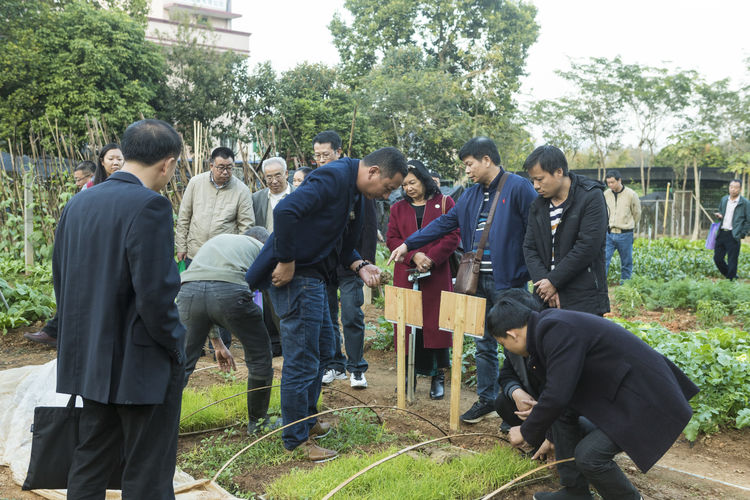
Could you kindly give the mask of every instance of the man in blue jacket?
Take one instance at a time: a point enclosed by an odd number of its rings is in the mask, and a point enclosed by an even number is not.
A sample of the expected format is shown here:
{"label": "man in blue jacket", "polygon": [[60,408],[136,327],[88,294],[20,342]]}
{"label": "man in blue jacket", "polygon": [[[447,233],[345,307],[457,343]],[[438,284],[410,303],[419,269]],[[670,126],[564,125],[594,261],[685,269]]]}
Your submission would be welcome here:
{"label": "man in blue jacket", "polygon": [[[455,206],[447,213],[412,235],[400,246],[393,251],[390,260],[401,261],[407,252],[421,247],[460,227],[462,247],[468,251],[477,249],[500,178],[504,172],[496,145],[488,137],[475,137],[466,143],[459,152],[459,157],[464,164],[467,176],[475,183],[458,200]],[[510,173],[501,192],[481,264],[477,295],[486,298],[489,304],[494,303],[502,290],[526,286],[529,276],[522,251],[522,247],[530,205],[537,196],[528,180]],[[498,417],[493,405],[498,392],[498,381],[499,367],[496,341],[485,332],[484,337],[476,341],[477,387],[478,401],[459,418],[466,423],[476,423],[487,417]]]}
{"label": "man in blue jacket", "polygon": [[[174,499],[173,486],[184,370],[185,328],[180,324],[175,299],[181,285],[174,257],[173,209],[170,201],[159,193],[173,176],[182,147],[181,138],[169,124],[158,120],[142,120],[129,126],[122,135],[123,168],[110,176],[108,180],[76,195],[66,205],[57,227],[53,257],[53,278],[59,318],[57,392],[83,397],[79,444],[73,455],[68,478],[68,498],[104,498],[107,483],[123,456],[122,489],[125,498]],[[80,262],[86,262],[86,272],[81,272]]]}
{"label": "man in blue jacket", "polygon": [[[374,264],[362,259],[355,248],[362,228],[365,199],[385,198],[402,183],[407,171],[406,159],[397,149],[389,147],[377,150],[361,160],[343,158],[313,171],[297,189],[280,202],[273,211],[275,229],[256,260],[247,272],[246,279],[251,288],[267,288],[275,309],[281,320],[281,336],[284,359],[281,384],[281,408],[283,421],[286,425],[316,414],[323,372],[332,359],[334,351],[334,332],[327,300],[326,285],[339,262],[357,273],[367,286],[376,286],[380,281],[380,271]],[[284,447],[288,450],[301,449],[307,458],[316,462],[333,459],[338,453],[317,446],[312,438],[328,432],[314,417],[284,429],[282,436]]]}
{"label": "man in blue jacket", "polygon": [[[589,484],[595,487],[604,499],[639,500],[641,496],[612,458],[624,450],[644,474],[669,450],[693,415],[688,400],[699,392],[694,383],[668,359],[631,333],[607,319],[583,312],[550,309],[537,313],[515,299],[504,297],[495,304],[488,316],[488,329],[506,350],[526,358],[530,373],[545,382],[538,399],[523,423],[510,429],[509,438],[513,446],[529,445],[540,448],[538,454],[546,453],[550,444],[545,438],[553,424],[561,430],[554,436],[556,458],[575,456],[575,466],[581,474],[568,483],[561,477],[564,489],[554,492],[541,492],[534,495],[534,500],[590,500]],[[586,418],[596,427],[585,434],[576,420],[567,423],[561,418],[569,410]]]}

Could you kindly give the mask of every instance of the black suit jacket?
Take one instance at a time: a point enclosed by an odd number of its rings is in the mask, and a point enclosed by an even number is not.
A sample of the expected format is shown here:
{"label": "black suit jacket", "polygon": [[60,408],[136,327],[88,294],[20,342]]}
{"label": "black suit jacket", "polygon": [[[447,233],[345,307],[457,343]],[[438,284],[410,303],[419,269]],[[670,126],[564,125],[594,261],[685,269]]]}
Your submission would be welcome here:
{"label": "black suit jacket", "polygon": [[169,200],[146,187],[132,174],[120,171],[111,175],[107,181],[75,195],[65,207],[57,228],[53,258],[53,277],[59,317],[57,392],[78,395],[105,404],[161,404],[164,400],[173,364],[183,364],[185,328],[180,323],[174,300],[179,290],[180,280],[174,257],[173,211]]}
{"label": "black suit jacket", "polygon": [[568,408],[587,418],[628,454],[644,473],[671,447],[691,418],[692,412],[688,400],[698,393],[698,388],[672,362],[634,335],[610,320],[586,313],[554,309],[549,309],[539,313],[534,312],[528,322],[526,335],[529,369],[546,382],[536,404],[527,419],[521,426],[521,433],[528,443],[537,446],[543,442],[547,429]]}

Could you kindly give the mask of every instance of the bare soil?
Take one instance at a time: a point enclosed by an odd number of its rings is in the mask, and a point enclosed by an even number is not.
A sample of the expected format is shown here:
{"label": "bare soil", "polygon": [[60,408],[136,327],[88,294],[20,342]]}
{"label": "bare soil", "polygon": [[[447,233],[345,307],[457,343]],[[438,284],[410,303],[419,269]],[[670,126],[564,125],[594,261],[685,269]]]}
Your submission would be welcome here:
{"label": "bare soil", "polygon": [[[623,469],[643,494],[644,499],[672,500],[691,499],[750,499],[750,431],[728,429],[714,435],[702,437],[692,444],[681,438],[648,474],[641,474],[624,454],[617,458]],[[370,366],[366,373],[368,388],[361,390],[351,389],[348,380],[335,381],[324,393],[324,404],[328,409],[361,404],[357,399],[369,405],[395,406],[396,361],[394,351],[376,351],[368,348],[364,354]],[[435,401],[429,399],[430,378],[418,377],[415,403],[408,405],[408,410],[417,413],[422,419],[405,412],[388,409],[375,409],[390,431],[400,435],[416,434],[426,440],[439,437],[449,430],[450,377],[446,376],[446,399]],[[56,357],[55,349],[25,341],[21,334],[37,328],[25,328],[11,331],[0,338],[0,370],[31,364],[42,364]],[[508,445],[499,429],[500,419],[491,418],[474,425],[460,425],[459,433],[487,432],[488,436],[457,437],[451,441],[454,446],[476,451],[484,450],[499,444]],[[267,484],[294,468],[303,469],[325,466],[293,461],[284,464],[249,470],[233,479],[245,491],[263,492]],[[644,312],[638,319],[660,322],[673,331],[695,329],[695,317],[678,310],[673,318],[662,318],[662,313]],[[498,498],[527,499],[536,491],[558,488],[555,471],[550,471],[546,478],[519,487]],[[212,368],[211,357],[202,357],[190,386],[204,386],[224,382],[223,377]],[[25,499],[38,498],[34,494],[22,491],[13,483],[8,467],[0,467],[0,498]],[[474,389],[463,386],[461,392],[461,411],[468,409],[476,399]],[[189,450],[206,435],[181,437],[179,452]],[[235,345],[232,349],[238,361],[238,379],[244,377],[243,351]],[[372,306],[365,306],[366,321],[376,323],[382,311]],[[282,358],[274,358],[276,378],[280,377]],[[402,444],[406,446],[414,441],[405,437]]]}

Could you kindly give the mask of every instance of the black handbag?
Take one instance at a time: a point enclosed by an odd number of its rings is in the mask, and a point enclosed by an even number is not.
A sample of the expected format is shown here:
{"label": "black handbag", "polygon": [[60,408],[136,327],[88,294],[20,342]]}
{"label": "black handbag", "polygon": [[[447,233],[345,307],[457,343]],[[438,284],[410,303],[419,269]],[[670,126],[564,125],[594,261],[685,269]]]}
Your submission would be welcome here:
{"label": "black handbag", "polygon": [[[36,407],[34,411],[34,420],[31,430],[33,434],[31,454],[28,472],[22,490],[45,489],[67,489],[68,474],[71,467],[74,452],[79,442],[79,424],[82,408],[75,407],[76,395],[72,395],[66,407]],[[121,489],[122,461],[119,470],[113,471],[108,484],[108,489]]]}

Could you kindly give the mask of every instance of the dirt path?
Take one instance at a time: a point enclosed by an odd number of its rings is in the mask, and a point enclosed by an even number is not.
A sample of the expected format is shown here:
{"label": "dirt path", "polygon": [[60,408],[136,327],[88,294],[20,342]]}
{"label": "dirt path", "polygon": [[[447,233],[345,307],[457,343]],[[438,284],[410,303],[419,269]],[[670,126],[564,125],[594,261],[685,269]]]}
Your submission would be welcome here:
{"label": "dirt path", "polygon": [[[624,455],[618,458],[626,472],[647,499],[663,500],[700,499],[750,499],[750,431],[727,430],[713,436],[701,438],[692,446],[683,439],[679,440],[662,460],[646,475],[640,473]],[[367,349],[365,356],[370,366],[367,372],[368,388],[363,390],[351,389],[348,380],[335,381],[331,387],[339,391],[324,391],[325,406],[334,408],[359,404],[348,393],[369,404],[396,406],[395,381],[395,353]],[[54,358],[56,354],[54,349],[28,342],[22,336],[23,332],[35,329],[27,328],[9,332],[0,339],[0,370],[31,364],[42,364]],[[445,400],[435,401],[429,399],[430,379],[419,377],[417,385],[416,401],[407,407],[447,432],[449,419],[450,384],[447,380]],[[425,440],[442,435],[433,426],[409,414],[387,410],[378,410],[389,429],[397,433],[416,432],[425,436]],[[29,499],[38,497],[31,493],[23,492],[13,483],[8,467],[0,467],[0,499]],[[197,368],[206,367],[191,379],[190,385],[203,386],[222,382],[223,378],[213,370],[210,358],[203,357]],[[556,478],[551,477],[538,483],[521,488],[505,497],[514,499],[529,498],[534,491],[556,488]],[[454,445],[475,450],[485,449],[496,444],[499,439],[492,437],[456,438]],[[486,419],[475,425],[462,425],[459,432],[485,432],[498,436],[500,419]],[[243,486],[267,484],[273,477],[257,477],[257,471],[248,471],[243,478],[237,478]],[[461,411],[468,409],[476,399],[474,388],[463,387],[461,393]],[[274,478],[294,467],[312,467],[307,464],[291,462],[275,471]],[[282,358],[274,358],[274,366],[277,379],[281,372]],[[369,321],[377,317],[377,311],[373,308],[366,311]],[[240,379],[245,375],[243,363],[238,362]],[[235,347],[232,352],[241,359],[243,352]],[[733,488],[720,482],[740,486],[748,489]]]}

